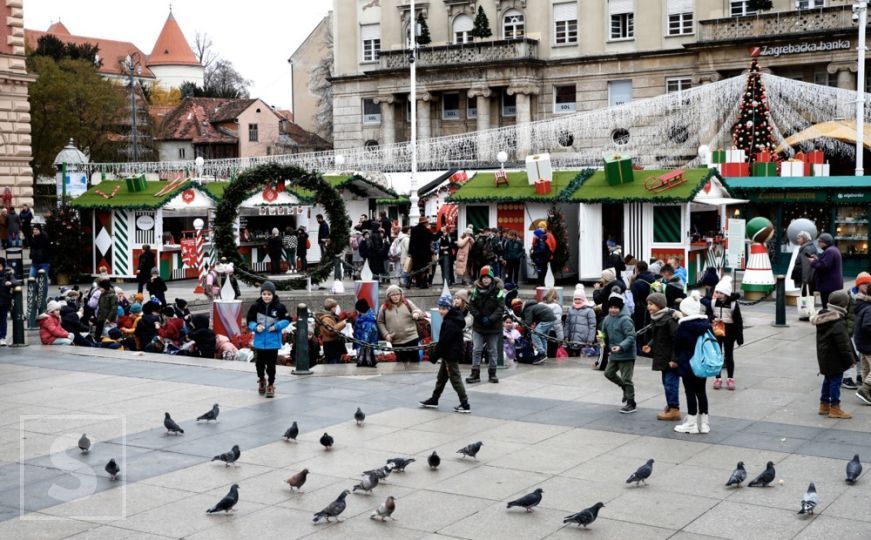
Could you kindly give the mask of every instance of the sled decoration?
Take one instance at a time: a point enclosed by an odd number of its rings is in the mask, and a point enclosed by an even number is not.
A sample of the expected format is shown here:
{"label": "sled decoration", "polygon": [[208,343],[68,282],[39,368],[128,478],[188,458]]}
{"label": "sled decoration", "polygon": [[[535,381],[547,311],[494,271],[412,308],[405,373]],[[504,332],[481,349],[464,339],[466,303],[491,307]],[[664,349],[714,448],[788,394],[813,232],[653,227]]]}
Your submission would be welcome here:
{"label": "sled decoration", "polygon": [[645,189],[653,193],[660,193],[671,189],[679,185],[686,183],[686,179],[684,176],[685,170],[675,170],[657,177],[651,177],[645,180],[644,185]]}
{"label": "sled decoration", "polygon": [[161,197],[177,189],[187,182],[187,178],[179,178],[168,182],[166,186],[162,187],[158,192],[154,194],[154,197]]}

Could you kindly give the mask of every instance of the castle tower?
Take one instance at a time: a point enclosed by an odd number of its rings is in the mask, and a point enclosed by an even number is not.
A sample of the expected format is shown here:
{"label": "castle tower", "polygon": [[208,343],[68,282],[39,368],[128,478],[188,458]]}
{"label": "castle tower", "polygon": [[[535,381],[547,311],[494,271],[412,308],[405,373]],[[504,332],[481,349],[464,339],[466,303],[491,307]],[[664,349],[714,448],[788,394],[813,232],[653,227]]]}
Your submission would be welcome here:
{"label": "castle tower", "polygon": [[185,82],[193,82],[199,86],[203,86],[204,76],[204,70],[190,46],[174,16],[171,11],[145,64],[155,75],[157,83],[167,88],[178,88]]}
{"label": "castle tower", "polygon": [[0,27],[0,197],[8,187],[13,195],[13,205],[18,206],[24,203],[33,204],[33,177],[30,163],[32,158],[31,147],[30,120],[28,97],[28,84],[36,79],[32,76],[27,74],[25,62],[25,38],[23,24],[23,0],[0,0],[0,12],[2,16]]}

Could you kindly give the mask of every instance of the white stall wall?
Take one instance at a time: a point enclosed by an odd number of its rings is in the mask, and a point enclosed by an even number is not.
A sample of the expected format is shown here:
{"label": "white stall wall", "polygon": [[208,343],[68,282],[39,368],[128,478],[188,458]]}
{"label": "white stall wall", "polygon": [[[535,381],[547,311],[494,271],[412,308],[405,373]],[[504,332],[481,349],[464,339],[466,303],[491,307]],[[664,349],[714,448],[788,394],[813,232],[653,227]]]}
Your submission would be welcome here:
{"label": "white stall wall", "polygon": [[579,257],[578,266],[579,278],[585,280],[594,280],[601,278],[602,266],[602,248],[603,242],[602,219],[602,204],[593,204],[579,203],[578,208],[578,223],[579,239],[578,243]]}

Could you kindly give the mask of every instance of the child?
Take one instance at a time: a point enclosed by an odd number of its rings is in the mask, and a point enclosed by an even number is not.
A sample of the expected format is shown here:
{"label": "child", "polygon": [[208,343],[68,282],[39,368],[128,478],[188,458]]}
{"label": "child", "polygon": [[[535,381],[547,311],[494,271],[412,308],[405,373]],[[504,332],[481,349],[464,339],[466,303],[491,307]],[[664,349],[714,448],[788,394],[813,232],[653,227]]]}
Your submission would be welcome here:
{"label": "child", "polygon": [[516,328],[513,318],[509,316],[505,316],[503,320],[503,342],[504,356],[506,360],[516,361],[516,354],[515,343],[521,338],[521,334]]}
{"label": "child", "polygon": [[657,419],[664,421],[677,421],[681,420],[679,393],[680,385],[680,377],[674,353],[674,337],[678,327],[678,323],[675,311],[667,307],[666,297],[660,293],[650,293],[647,298],[646,303],[648,312],[652,320],[651,339],[642,349],[645,354],[649,354],[652,359],[652,370],[661,372],[662,384],[665,392],[666,402],[665,410],[657,414]]}
{"label": "child", "polygon": [[5,265],[5,260],[0,257],[0,274],[2,281],[0,284],[0,346],[6,346],[7,324],[7,317],[12,305],[13,292],[14,288],[17,283],[11,268],[6,270]]}
{"label": "child", "polygon": [[54,300],[49,302],[45,313],[39,315],[37,318],[41,343],[44,345],[72,345],[74,335],[64,330],[61,324],[60,316],[61,304]]}
{"label": "child", "polygon": [[192,325],[193,329],[189,334],[190,339],[195,343],[194,349],[190,356],[194,356],[204,358],[215,358],[217,343],[215,332],[209,326],[209,316],[200,314],[192,317]]}
{"label": "child", "polygon": [[442,296],[438,302],[438,310],[443,317],[438,341],[430,357],[430,361],[434,363],[441,359],[442,361],[438,372],[436,384],[432,396],[428,399],[420,402],[421,406],[427,408],[437,408],[439,399],[449,379],[460,400],[460,404],[454,408],[454,412],[470,414],[471,410],[462,380],[458,362],[463,354],[463,330],[466,323],[463,315],[458,308],[454,307],[450,296]]}
{"label": "child", "polygon": [[179,298],[174,299],[174,304],[173,308],[176,316],[184,322],[186,327],[189,327],[191,323],[191,313],[186,300]]}
{"label": "child", "polygon": [[[578,284],[574,292],[572,305],[567,312],[564,331],[564,335],[569,342],[569,356],[579,356],[582,349],[594,348],[596,344],[596,315],[586,296],[583,284]],[[594,355],[598,356],[598,351],[595,351]]]}
{"label": "child", "polygon": [[629,312],[625,307],[623,297],[619,294],[613,292],[607,301],[608,313],[603,322],[603,331],[610,354],[608,363],[604,373],[605,377],[623,390],[623,401],[627,404],[618,411],[623,414],[630,414],[636,412],[636,406],[633,380],[632,382],[636,353],[636,332]]}
{"label": "child", "polygon": [[453,306],[459,310],[464,317],[465,325],[463,329],[464,353],[462,363],[472,364],[472,327],[474,319],[470,312],[468,307],[469,299],[469,293],[467,289],[461,289],[454,295]]}
{"label": "child", "polygon": [[110,328],[108,331],[106,336],[101,338],[100,347],[103,348],[117,350],[125,350],[122,340],[123,340],[123,335],[120,329],[116,328]]}
{"label": "child", "polygon": [[680,302],[680,310],[683,316],[680,320],[674,339],[674,349],[679,371],[683,381],[688,405],[688,414],[683,423],[675,427],[674,431],[681,433],[696,434],[700,433],[705,434],[710,432],[706,391],[706,379],[695,375],[689,363],[694,354],[698,338],[703,335],[711,329],[707,316],[703,312],[703,308],[699,291],[695,290]]}
{"label": "child", "polygon": [[679,300],[685,297],[684,286],[679,276],[675,275],[675,270],[670,264],[666,264],[661,269],[662,280],[661,281],[661,292],[666,296],[667,302],[667,307],[676,308]]}
{"label": "child", "polygon": [[[366,299],[360,298],[355,305],[356,315],[353,326],[353,330],[354,338],[358,340],[374,346],[377,345],[379,335],[374,312],[370,307]],[[357,367],[376,367],[377,362],[375,359],[374,349],[370,347],[364,347],[355,343],[354,346],[357,352]]]}
{"label": "child", "polygon": [[275,390],[274,386],[277,354],[282,345],[282,330],[289,325],[286,308],[278,299],[275,286],[271,281],[265,281],[260,288],[260,298],[249,308],[246,318],[248,328],[255,333],[253,344],[256,357],[256,367],[258,379],[258,392],[268,398],[274,397]]}
{"label": "child", "polygon": [[102,339],[105,327],[107,323],[114,323],[117,319],[118,299],[114,288],[108,279],[102,279],[97,283],[101,291],[98,302],[98,307],[95,317],[95,326],[94,337],[98,342]]}
{"label": "child", "polygon": [[347,325],[345,317],[340,309],[337,301],[332,298],[325,298],[323,306],[323,311],[315,316],[317,321],[316,330],[316,334],[320,337],[323,347],[325,360],[327,364],[336,364],[341,363],[341,358],[346,350],[343,337],[341,333]]}
{"label": "child", "polygon": [[867,272],[862,272],[855,278],[856,290],[854,309],[855,317],[853,331],[853,341],[859,355],[861,367],[859,377],[862,385],[855,394],[865,403],[871,405],[871,380],[869,380],[869,370],[871,370],[871,275]]}
{"label": "child", "polygon": [[138,350],[146,352],[162,352],[162,347],[156,343],[160,326],[159,317],[154,313],[157,307],[155,303],[148,301],[142,308],[142,315],[136,324],[134,332]]}
{"label": "child", "polygon": [[162,309],[161,313],[163,317],[163,323],[158,333],[159,337],[177,348],[180,347],[183,335],[184,322],[180,318],[176,317],[174,307],[167,306]]}
{"label": "child", "polygon": [[[734,371],[734,352],[735,344],[742,346],[744,341],[743,332],[743,322],[738,301],[740,293],[732,293],[732,277],[727,275],[723,277],[715,287],[713,303],[708,305],[708,315],[713,321],[714,333],[724,352],[724,361],[727,372],[727,389],[731,391],[735,390]],[[713,390],[719,390],[722,386],[722,380],[719,375],[714,381]]]}
{"label": "child", "polygon": [[821,391],[819,414],[838,419],[850,419],[851,415],[840,408],[840,389],[843,375],[855,362],[854,350],[847,330],[846,319],[849,297],[845,291],[834,291],[829,297],[827,307],[810,318],[811,324],[816,327],[817,356],[820,373],[824,376]]}
{"label": "child", "polygon": [[157,298],[160,302],[161,307],[166,306],[166,301],[165,294],[167,290],[167,286],[160,276],[158,268],[153,268],[151,271],[151,277],[149,282],[147,283],[146,288],[151,296]]}

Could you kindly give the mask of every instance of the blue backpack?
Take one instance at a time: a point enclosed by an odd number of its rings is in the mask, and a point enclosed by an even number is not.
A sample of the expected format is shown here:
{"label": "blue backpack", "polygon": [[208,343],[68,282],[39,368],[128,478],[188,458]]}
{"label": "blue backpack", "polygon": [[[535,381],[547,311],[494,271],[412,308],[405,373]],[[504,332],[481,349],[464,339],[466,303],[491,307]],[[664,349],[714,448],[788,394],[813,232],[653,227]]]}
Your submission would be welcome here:
{"label": "blue backpack", "polygon": [[702,378],[706,378],[719,375],[723,365],[723,355],[719,344],[716,338],[709,329],[706,333],[698,337],[695,347],[694,353],[690,360],[690,365],[695,376]]}

